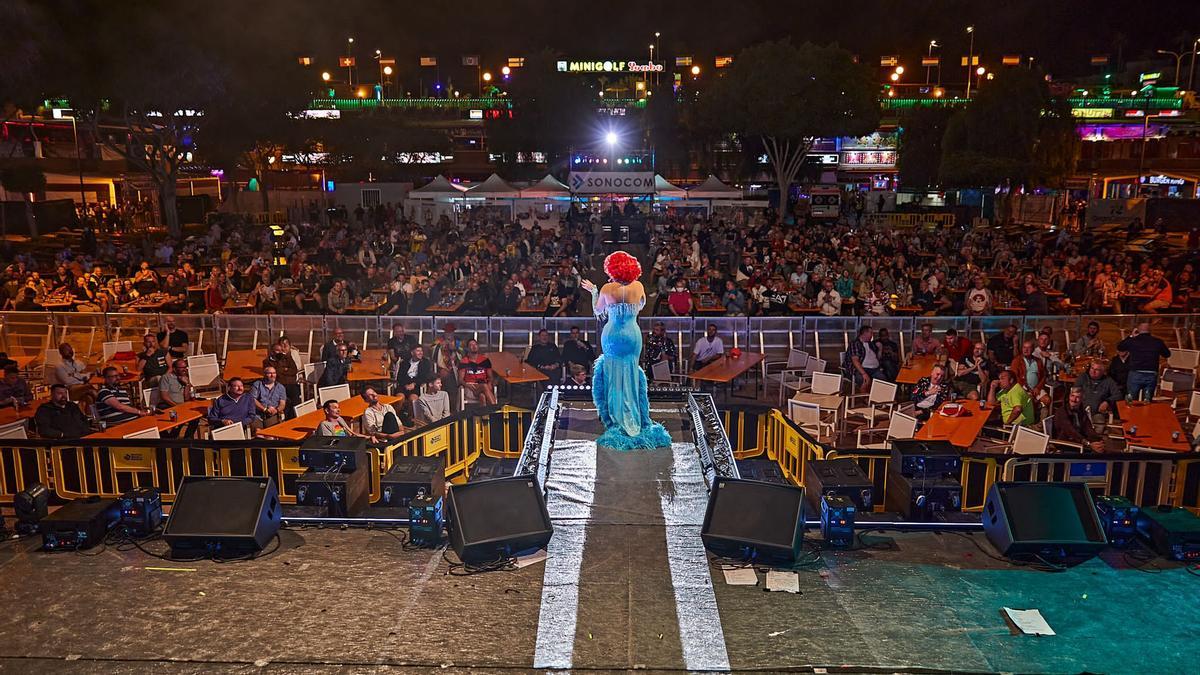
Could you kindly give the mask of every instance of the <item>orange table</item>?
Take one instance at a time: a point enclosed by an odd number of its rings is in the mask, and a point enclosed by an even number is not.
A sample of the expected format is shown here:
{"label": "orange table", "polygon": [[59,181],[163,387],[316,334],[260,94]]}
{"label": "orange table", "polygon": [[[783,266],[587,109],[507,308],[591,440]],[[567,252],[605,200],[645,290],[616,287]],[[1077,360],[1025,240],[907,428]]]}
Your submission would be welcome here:
{"label": "orange table", "polygon": [[737,358],[725,355],[694,372],[688,375],[691,379],[723,383],[731,382],[735,378],[741,375],[762,362],[766,358],[762,353],[744,352]]}
{"label": "orange table", "polygon": [[261,350],[231,350],[227,352],[222,377],[227,380],[233,377],[238,377],[248,382],[260,379],[263,373],[263,361],[266,356],[266,349]]}
{"label": "orange table", "polygon": [[190,401],[171,408],[176,411],[177,419],[171,420],[168,413],[164,411],[152,416],[141,417],[122,423],[113,425],[102,431],[91,434],[85,438],[102,439],[122,439],[129,435],[157,427],[161,433],[189,423],[205,416],[210,405],[210,401]]}
{"label": "orange table", "polygon": [[[1122,424],[1125,439],[1129,445],[1146,447],[1159,450],[1179,452],[1187,452],[1191,450],[1187,436],[1176,416],[1173,408],[1167,403],[1154,403],[1144,404],[1135,402],[1131,405],[1125,401],[1118,401],[1117,408]],[[1179,440],[1172,440],[1172,432],[1179,432]],[[1131,435],[1130,431],[1133,426],[1137,426],[1137,435]]]}
{"label": "orange table", "polygon": [[352,364],[347,378],[347,382],[360,382],[386,380],[390,379],[390,374],[381,364],[381,358],[388,352],[384,348],[375,350],[361,350],[360,355],[360,360]]}
{"label": "orange table", "polygon": [[[259,430],[258,435],[264,437],[296,441],[302,441],[310,436],[325,418],[324,411],[319,408],[317,410],[270,427]],[[365,412],[367,405],[364,399],[360,396],[355,396],[339,402],[340,414],[343,418],[350,420],[359,417]],[[379,401],[385,405],[391,405],[402,400],[402,397],[379,395]]]}
{"label": "orange table", "polygon": [[[131,370],[127,373],[120,373],[118,377],[118,384],[127,385],[141,380],[141,374],[139,371]],[[90,381],[92,384],[100,386],[104,384],[104,376],[98,373],[93,375]],[[119,366],[113,366],[119,369]]]}
{"label": "orange table", "polygon": [[42,357],[41,353],[32,355],[22,354],[20,355],[9,355],[8,358],[16,363],[19,369],[24,370],[28,369],[35,361],[39,361]]}
{"label": "orange table", "polygon": [[963,414],[957,417],[945,416],[936,411],[915,435],[914,439],[927,441],[940,440],[948,441],[957,447],[968,448],[974,443],[990,416],[999,409],[998,405],[989,406],[987,410],[981,410],[979,401],[965,400],[960,402],[964,409]]}
{"label": "orange table", "polygon": [[[550,303],[550,296],[545,294],[538,296],[527,294],[521,301],[517,310],[518,313],[528,313],[543,314],[549,309]],[[535,297],[539,298],[535,303],[534,299]]]}
{"label": "orange table", "polygon": [[29,419],[33,417],[38,407],[51,399],[48,398],[35,399],[30,405],[23,405],[19,411],[11,406],[0,408],[0,426],[5,426],[20,421]]}
{"label": "orange table", "polygon": [[493,374],[511,384],[526,384],[549,380],[548,376],[530,365],[522,361],[514,354],[507,352],[486,352],[486,357],[492,362]]}
{"label": "orange table", "polygon": [[940,361],[936,355],[918,355],[910,358],[909,362],[900,369],[896,378],[896,384],[916,384],[918,380],[929,376],[933,367]]}

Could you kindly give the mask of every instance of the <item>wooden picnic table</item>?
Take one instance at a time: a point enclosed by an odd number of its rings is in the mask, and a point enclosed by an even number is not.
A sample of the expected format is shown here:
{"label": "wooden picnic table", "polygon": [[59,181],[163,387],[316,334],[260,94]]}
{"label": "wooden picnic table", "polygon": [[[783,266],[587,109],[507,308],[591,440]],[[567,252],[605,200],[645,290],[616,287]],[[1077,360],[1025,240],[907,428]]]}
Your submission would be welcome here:
{"label": "wooden picnic table", "polygon": [[[1117,408],[1120,417],[1125,439],[1130,446],[1148,447],[1157,450],[1180,452],[1189,452],[1191,447],[1173,408],[1167,403],[1148,403],[1118,401]],[[1173,432],[1178,432],[1178,441],[1172,438]],[[1138,427],[1136,435],[1130,432],[1134,426]]]}
{"label": "wooden picnic table", "polygon": [[550,303],[550,296],[546,294],[541,294],[537,295],[531,294],[526,294],[522,299],[517,309],[518,314],[543,314],[549,309]]}
{"label": "wooden picnic table", "polygon": [[441,301],[436,305],[432,305],[426,308],[426,311],[430,313],[441,314],[453,313],[459,311],[464,303],[464,295],[461,293],[450,293]]}
{"label": "wooden picnic table", "polygon": [[916,384],[921,378],[928,377],[932,370],[933,366],[940,362],[936,355],[925,354],[921,355],[912,356],[907,364],[901,367],[896,378],[896,384]]}
{"label": "wooden picnic table", "polygon": [[700,294],[694,305],[696,314],[724,314],[726,309],[716,296],[712,294]]}
{"label": "wooden picnic table", "polygon": [[141,417],[125,422],[113,425],[102,431],[90,434],[85,438],[98,439],[122,439],[129,435],[141,432],[157,427],[161,433],[179,427],[197,420],[205,416],[211,403],[207,401],[196,400],[183,403],[168,409],[176,411],[177,420],[171,420],[168,411],[163,411],[151,416]]}
{"label": "wooden picnic table", "polygon": [[237,376],[248,383],[261,378],[264,370],[262,363],[266,356],[266,349],[249,349],[247,350],[231,350],[226,353],[225,364],[222,373],[223,379],[227,380]]}
{"label": "wooden picnic table", "polygon": [[549,377],[534,367],[522,361],[514,354],[510,352],[487,352],[486,356],[491,361],[494,375],[510,384],[527,384],[550,380]]}
{"label": "wooden picnic table", "polygon": [[0,408],[0,426],[4,426],[32,418],[39,406],[51,400],[47,397],[33,400],[29,405],[23,405],[19,410],[11,406]]}
{"label": "wooden picnic table", "polygon": [[361,300],[348,306],[345,310],[349,313],[355,313],[376,314],[386,303],[386,298],[369,298],[371,299]]}
{"label": "wooden picnic table", "polygon": [[838,394],[818,394],[811,392],[796,392],[791,399],[803,402],[818,405],[821,409],[836,410],[840,410],[845,399],[844,395]]}
{"label": "wooden picnic table", "polygon": [[388,369],[381,364],[381,359],[389,351],[385,349],[374,349],[370,350],[361,350],[359,361],[353,362],[347,378],[347,382],[365,382],[385,380],[391,379]]}
{"label": "wooden picnic table", "polygon": [[986,410],[981,409],[980,401],[974,400],[956,402],[963,406],[964,412],[956,417],[941,415],[940,408],[932,414],[930,418],[915,435],[914,439],[931,441],[938,440],[948,441],[953,445],[964,449],[972,446],[991,415],[1000,407],[996,405],[989,406]]}
{"label": "wooden picnic table", "polygon": [[[325,418],[324,411],[320,407],[317,410],[263,429],[259,430],[258,436],[293,441],[302,441],[312,435],[320,424]],[[352,396],[351,398],[339,401],[340,415],[347,420],[352,420],[362,416],[368,406],[362,396]],[[390,405],[402,401],[403,397],[379,395],[379,401],[385,405]]]}
{"label": "wooden picnic table", "polygon": [[726,354],[687,376],[693,380],[708,381],[718,383],[730,383],[737,377],[745,373],[755,366],[759,365],[765,358],[764,354],[753,352],[743,352],[737,359]]}

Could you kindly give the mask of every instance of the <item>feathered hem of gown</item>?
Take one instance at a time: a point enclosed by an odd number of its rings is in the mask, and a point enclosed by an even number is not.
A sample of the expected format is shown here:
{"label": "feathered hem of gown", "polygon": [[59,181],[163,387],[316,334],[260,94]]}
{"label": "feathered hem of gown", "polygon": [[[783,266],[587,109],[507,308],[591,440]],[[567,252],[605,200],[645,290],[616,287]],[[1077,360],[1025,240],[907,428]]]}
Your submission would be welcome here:
{"label": "feathered hem of gown", "polygon": [[609,428],[596,440],[597,446],[606,447],[618,450],[651,449],[671,446],[671,437],[664,427],[658,423],[651,423],[648,427],[643,427],[636,436],[629,436],[622,428]]}

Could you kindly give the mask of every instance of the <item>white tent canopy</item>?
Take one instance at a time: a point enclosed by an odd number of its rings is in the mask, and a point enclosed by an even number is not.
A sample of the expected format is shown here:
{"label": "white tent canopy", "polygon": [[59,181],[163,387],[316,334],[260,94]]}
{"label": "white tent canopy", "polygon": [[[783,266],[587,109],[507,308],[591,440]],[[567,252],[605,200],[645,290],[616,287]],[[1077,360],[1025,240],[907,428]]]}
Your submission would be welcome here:
{"label": "white tent canopy", "polygon": [[466,189],[448,181],[444,176],[439,175],[428,184],[419,188],[412,190],[408,193],[407,197],[413,199],[443,199],[458,198],[462,196]]}
{"label": "white tent canopy", "polygon": [[538,198],[565,197],[570,195],[570,190],[566,185],[556,179],[552,175],[548,174],[539,181],[521,190],[521,198]]}
{"label": "white tent canopy", "polygon": [[687,198],[687,191],[674,185],[657,173],[654,178],[655,184],[655,193],[657,197],[680,198]]}
{"label": "white tent canopy", "polygon": [[468,189],[465,196],[472,197],[501,198],[507,199],[521,197],[521,192],[498,176],[497,174],[493,173],[483,182]]}
{"label": "white tent canopy", "polygon": [[727,185],[715,176],[710,174],[705,181],[688,189],[687,192],[689,199],[740,199],[742,196],[742,189]]}

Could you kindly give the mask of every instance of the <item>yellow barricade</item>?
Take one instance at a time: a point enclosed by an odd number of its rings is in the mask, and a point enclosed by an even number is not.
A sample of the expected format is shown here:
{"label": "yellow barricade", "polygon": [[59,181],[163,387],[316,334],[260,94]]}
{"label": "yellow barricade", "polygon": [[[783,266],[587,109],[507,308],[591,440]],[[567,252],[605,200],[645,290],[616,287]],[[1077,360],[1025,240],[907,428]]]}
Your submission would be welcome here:
{"label": "yellow barricade", "polygon": [[49,449],[49,460],[53,475],[52,484],[47,478],[47,485],[52,487],[57,495],[65,499],[78,499],[94,496],[114,498],[135,487],[153,487],[160,492],[164,503],[173,502],[182,477],[190,475],[217,475],[214,450],[206,448],[174,447],[154,447],[148,446],[54,446]]}
{"label": "yellow barricade", "polygon": [[218,449],[220,471],[220,475],[234,477],[273,478],[277,486],[281,504],[296,504],[296,477],[306,471],[298,463],[298,447],[255,447],[252,441],[242,447],[226,447]]}
{"label": "yellow barricade", "polygon": [[47,451],[43,448],[25,447],[11,445],[14,441],[5,439],[0,447],[0,504],[12,504],[15,495],[23,491],[28,487],[39,482],[48,487],[52,487]]}

